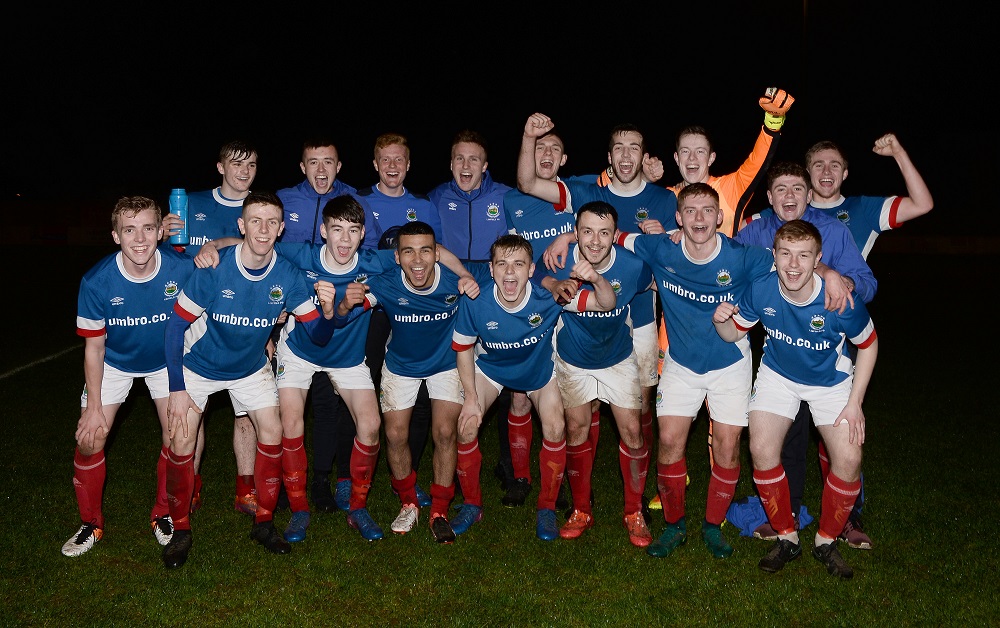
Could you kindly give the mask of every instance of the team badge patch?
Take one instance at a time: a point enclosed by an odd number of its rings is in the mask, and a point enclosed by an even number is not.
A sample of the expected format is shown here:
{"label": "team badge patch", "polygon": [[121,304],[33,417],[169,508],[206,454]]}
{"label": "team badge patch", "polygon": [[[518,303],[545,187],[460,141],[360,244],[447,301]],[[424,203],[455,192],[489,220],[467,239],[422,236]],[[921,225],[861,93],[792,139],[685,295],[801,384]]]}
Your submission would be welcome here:
{"label": "team badge patch", "polygon": [[641,221],[645,220],[649,218],[649,212],[647,208],[640,208],[635,212],[635,217],[636,221]]}
{"label": "team badge patch", "polygon": [[285,371],[285,367],[284,363],[279,363],[276,370],[276,378],[281,379],[283,376]]}
{"label": "team badge patch", "polygon": [[810,323],[810,329],[813,331],[822,331],[825,326],[825,319],[824,315],[816,314],[811,318]]}
{"label": "team badge patch", "polygon": [[720,269],[717,274],[716,281],[718,286],[727,286],[732,283],[732,279],[731,275],[727,269]]}
{"label": "team badge patch", "polygon": [[362,284],[366,284],[370,276],[366,273],[361,273],[355,277],[354,282]]}
{"label": "team badge patch", "polygon": [[178,284],[174,281],[168,281],[165,286],[164,291],[164,295],[167,297],[173,297],[177,295],[178,291]]}
{"label": "team badge patch", "polygon": [[450,294],[446,296],[444,300],[447,305],[452,305],[458,300],[459,296],[455,294]]}
{"label": "team badge patch", "polygon": [[621,293],[622,285],[620,280],[616,279],[609,282],[611,286],[616,295],[618,295]]}
{"label": "team badge patch", "polygon": [[837,219],[841,222],[845,224],[849,224],[850,220],[850,214],[845,210],[839,210],[836,214]]}
{"label": "team badge patch", "polygon": [[491,219],[497,219],[500,215],[500,209],[498,203],[491,203],[487,208],[486,212],[488,217]]}
{"label": "team badge patch", "polygon": [[284,298],[282,285],[275,285],[270,288],[269,295],[269,300],[273,303],[280,303]]}
{"label": "team badge patch", "polygon": [[412,208],[408,208],[406,212],[406,217],[407,221],[412,222],[416,221],[417,217],[416,210]]}
{"label": "team badge patch", "polygon": [[542,318],[540,314],[536,313],[532,313],[528,318],[528,322],[531,327],[534,328],[538,327],[542,322]]}

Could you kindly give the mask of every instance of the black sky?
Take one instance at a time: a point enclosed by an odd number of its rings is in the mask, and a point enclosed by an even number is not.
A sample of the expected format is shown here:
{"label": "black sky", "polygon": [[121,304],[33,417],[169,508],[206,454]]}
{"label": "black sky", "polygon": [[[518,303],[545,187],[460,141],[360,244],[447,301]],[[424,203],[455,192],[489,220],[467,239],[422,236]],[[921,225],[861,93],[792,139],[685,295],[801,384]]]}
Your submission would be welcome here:
{"label": "black sky", "polygon": [[[667,180],[678,179],[671,157],[673,137],[681,126],[700,123],[712,132],[718,154],[713,173],[733,171],[750,150],[763,115],[754,101],[769,84],[782,86],[797,97],[783,132],[778,158],[800,160],[807,145],[824,138],[841,143],[851,162],[846,193],[884,195],[905,192],[893,160],[871,156],[871,143],[885,131],[896,132],[931,186],[937,206],[981,204],[976,185],[997,171],[996,132],[985,97],[999,61],[982,16],[957,14],[912,2],[765,1],[713,2],[690,8],[667,2],[563,9],[537,3],[520,14],[508,5],[423,5],[402,13],[383,5],[343,10],[332,4],[298,12],[229,4],[223,9],[169,7],[132,15],[104,14],[98,9],[14,11],[2,46],[5,84],[2,163],[4,203],[40,200],[72,208],[109,207],[122,194],[142,194],[165,200],[171,186],[204,189],[219,184],[214,165],[219,145],[232,138],[247,138],[260,149],[260,167],[254,189],[275,189],[300,182],[299,149],[305,137],[323,133],[337,140],[344,166],[339,178],[357,187],[373,184],[372,145],[377,134],[393,130],[410,136],[413,162],[407,186],[420,193],[447,179],[450,137],[462,127],[478,129],[489,139],[491,174],[512,185],[517,149],[525,117],[536,110],[550,114],[568,141],[567,175],[597,171],[605,164],[607,131],[621,121],[641,126],[654,152],[667,161]],[[956,173],[976,178],[955,191],[945,187]],[[950,228],[937,211],[923,228]]]}

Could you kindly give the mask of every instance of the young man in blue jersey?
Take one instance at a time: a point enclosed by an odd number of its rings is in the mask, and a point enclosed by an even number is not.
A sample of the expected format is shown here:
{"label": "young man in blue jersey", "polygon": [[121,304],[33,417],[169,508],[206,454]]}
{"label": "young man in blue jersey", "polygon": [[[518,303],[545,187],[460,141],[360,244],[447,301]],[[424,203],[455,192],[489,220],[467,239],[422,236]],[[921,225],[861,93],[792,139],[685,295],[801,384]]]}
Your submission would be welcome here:
{"label": "young man in blue jersey", "polygon": [[[217,268],[201,268],[194,272],[178,299],[164,334],[170,389],[167,410],[170,444],[167,466],[167,490],[175,531],[169,544],[164,548],[163,561],[168,568],[180,567],[186,562],[192,543],[189,508],[193,486],[193,452],[206,401],[212,393],[227,389],[247,411],[258,435],[254,472],[258,504],[250,537],[273,553],[286,554],[292,548],[273,527],[273,514],[281,481],[281,424],[278,412],[278,393],[265,347],[282,310],[296,317],[317,344],[326,344],[334,330],[335,290],[332,284],[319,280],[310,287],[302,277],[301,270],[274,252],[274,245],[283,228],[281,201],[275,194],[251,193],[245,199],[239,226],[244,236],[243,242],[222,252]],[[314,291],[324,312],[322,317],[312,301]]]}
{"label": "young man in blue jersey", "polygon": [[679,244],[662,235],[628,234],[620,242],[652,266],[669,340],[656,397],[656,411],[658,419],[657,486],[666,526],[658,540],[647,548],[648,555],[663,559],[687,541],[685,498],[688,472],[685,454],[690,428],[707,398],[713,429],[713,458],[701,535],[706,546],[715,558],[728,558],[734,550],[720,531],[740,476],[740,439],[746,423],[753,368],[749,341],[745,339],[734,345],[723,341],[715,332],[710,319],[720,301],[736,301],[753,281],[769,274],[774,257],[763,247],[743,247],[718,230],[724,220],[717,191],[706,182],[688,183],[679,193],[676,220],[682,230]]}
{"label": "young man in blue jersey", "polygon": [[84,338],[84,371],[85,385],[81,399],[81,415],[76,427],[73,484],[76,493],[81,523],[80,529],[62,546],[63,556],[81,556],[103,537],[104,521],[102,505],[106,472],[104,449],[118,410],[127,398],[135,379],[143,378],[153,400],[161,426],[161,451],[156,467],[157,484],[156,499],[150,515],[152,530],[158,544],[167,545],[173,535],[173,524],[167,503],[166,463],[169,444],[167,413],[168,386],[163,334],[177,297],[194,269],[192,261],[166,245],[156,248],[162,232],[160,207],[152,200],[138,195],[118,199],[112,213],[112,236],[120,251],[105,258],[88,271],[81,280],[78,298],[77,334]]}
{"label": "young man in blue jersey", "polygon": [[[556,353],[555,370],[565,412],[567,436],[567,470],[573,495],[574,509],[560,532],[562,538],[577,538],[593,525],[593,506],[590,499],[594,455],[590,438],[594,400],[608,403],[620,437],[619,462],[624,488],[624,524],[632,544],[638,547],[647,547],[652,539],[642,512],[642,494],[648,469],[650,444],[644,443],[640,423],[642,397],[638,367],[629,322],[631,304],[636,296],[652,287],[652,273],[643,260],[614,244],[617,233],[618,216],[614,206],[602,201],[591,201],[577,208],[575,231],[577,243],[569,248],[568,261],[586,261],[613,287],[618,302],[613,310],[596,314],[587,313],[565,314],[555,336]],[[566,269],[532,278],[551,291],[555,298],[565,300],[572,297],[578,284]]]}
{"label": "young man in blue jersey", "polygon": [[[407,222],[399,228],[394,254],[395,266],[385,273],[369,277],[365,285],[351,284],[338,307],[338,315],[358,305],[366,311],[378,306],[383,307],[392,326],[381,376],[380,403],[384,419],[391,484],[401,503],[401,509],[390,529],[404,535],[416,526],[419,516],[419,504],[416,489],[416,473],[412,465],[409,434],[412,413],[421,386],[426,386],[431,405],[431,431],[434,444],[430,526],[433,538],[439,543],[452,543],[456,536],[446,516],[455,491],[454,482],[456,467],[456,425],[462,401],[462,391],[453,353],[450,347],[456,313],[463,294],[475,299],[479,292],[478,282],[488,278],[483,264],[474,274],[465,269],[455,257],[437,244],[432,226],[421,221]],[[448,256],[448,264],[439,261]]]}
{"label": "young man in blue jersey", "polygon": [[[554,123],[547,115],[536,113],[528,117],[524,128],[518,164],[518,190],[554,203],[568,197],[570,205],[578,207],[587,202],[597,200],[611,204],[618,210],[619,220],[618,229],[631,232],[664,233],[664,225],[670,225],[676,211],[676,197],[670,190],[648,183],[642,175],[643,164],[650,160],[643,133],[632,124],[619,124],[609,133],[607,159],[614,176],[608,186],[602,187],[596,183],[570,181],[562,182],[548,181],[537,176],[533,166],[533,145],[529,140],[553,131]],[[652,442],[653,423],[652,402],[658,378],[657,369],[659,354],[656,324],[656,305],[654,291],[650,289],[641,293],[631,305],[632,330],[643,398],[641,417],[643,439],[647,446]],[[570,233],[557,237],[543,255],[544,265],[552,271],[564,267],[569,244],[576,237]]]}
{"label": "young man in blue jersey", "polygon": [[[893,157],[904,180],[907,196],[843,196],[842,186],[848,175],[848,160],[838,145],[830,141],[817,142],[806,151],[805,161],[813,192],[810,205],[844,224],[850,231],[862,255],[866,260],[880,234],[927,213],[933,208],[933,198],[921,175],[894,134],[890,133],[877,138],[872,149],[876,155]],[[782,461],[789,478],[793,511],[797,513],[804,493],[806,461],[809,433],[808,408],[804,405],[799,418],[806,419],[794,423],[787,436]],[[872,549],[873,543],[864,529],[860,516],[864,498],[863,489],[841,537],[849,547],[857,549]],[[819,453],[821,472],[824,477],[828,469],[828,460],[821,440]],[[763,524],[754,534],[760,538],[773,539],[773,530],[768,529],[769,524]]]}
{"label": "young man in blue jersey", "polygon": [[[830,455],[830,469],[824,483],[820,521],[812,552],[832,576],[851,578],[854,572],[838,552],[837,544],[861,488],[860,472],[866,420],[861,406],[877,360],[878,342],[873,323],[862,300],[841,312],[827,311],[824,301],[825,282],[816,271],[822,256],[822,237],[816,225],[795,219],[783,223],[772,242],[776,272],[752,284],[737,303],[721,302],[712,318],[719,336],[732,343],[741,340],[752,326],[761,321],[767,336],[749,407],[750,451],[754,467],[754,480],[777,541],[758,564],[762,570],[773,574],[801,555],[799,535],[792,513],[788,482],[780,458],[785,435],[804,401],[808,403],[813,419]],[[853,362],[848,351],[848,341],[858,348]]]}
{"label": "young man in blue jersey", "polygon": [[[378,136],[375,141],[373,163],[379,179],[373,186],[359,189],[355,195],[377,222],[378,227],[383,234],[410,222],[421,221],[431,225],[437,241],[441,241],[442,233],[440,218],[436,208],[426,195],[414,193],[404,185],[411,164],[409,143],[405,136],[395,133],[385,133]],[[417,472],[427,442],[431,419],[430,402],[425,385],[421,385],[411,418],[409,433],[412,467]],[[366,353],[376,390],[380,387],[381,373],[390,326],[385,312],[379,307],[371,313]],[[431,505],[431,498],[417,483],[418,506],[426,507]],[[395,249],[394,242],[383,245]]]}
{"label": "young man in blue jersey", "polygon": [[562,403],[554,369],[553,332],[563,311],[607,312],[616,308],[616,295],[611,285],[585,258],[578,261],[571,270],[573,279],[591,284],[592,289],[581,290],[564,304],[558,304],[545,290],[530,282],[534,269],[532,245],[520,235],[508,234],[497,239],[491,248],[489,269],[493,280],[492,290],[474,301],[461,301],[452,344],[465,398],[458,421],[458,474],[465,501],[452,523],[455,534],[462,534],[483,517],[480,477],[482,455],[478,445],[478,434],[484,415],[505,387],[525,392],[541,417],[543,440],[539,461],[540,487],[536,516],[536,536],[550,542],[558,537],[555,506],[566,462],[565,426]]}
{"label": "young man in blue jersey", "polygon": [[[313,478],[311,490],[314,505],[321,513],[349,509],[350,493],[350,462],[355,434],[354,422],[348,410],[341,402],[328,378],[321,373],[315,373],[310,397],[313,413]],[[337,145],[328,137],[313,137],[304,140],[299,168],[306,178],[296,186],[279,189],[277,194],[284,204],[284,220],[287,227],[279,240],[283,243],[307,243],[322,245],[323,208],[330,199],[345,194],[355,194],[356,188],[337,179],[342,166]],[[381,234],[370,211],[366,210],[366,235],[361,248],[376,248]],[[338,467],[336,490],[336,498],[331,492],[331,476],[335,459]],[[277,343],[277,329],[272,339]]]}
{"label": "young man in blue jersey", "polygon": [[[249,193],[257,172],[257,151],[249,142],[234,139],[220,147],[216,168],[222,179],[220,186],[213,189],[190,193],[188,203],[188,230],[190,244],[176,247],[192,258],[196,256],[204,244],[219,238],[241,238],[238,224],[244,200]],[[252,516],[256,510],[256,495],[253,489],[253,464],[256,446],[256,434],[246,411],[232,399],[235,415],[233,445],[237,469],[234,504],[236,510]],[[184,224],[177,214],[167,213],[163,220],[164,240],[177,233]],[[201,503],[201,474],[196,472],[192,509],[197,510]],[[199,435],[199,444],[195,459],[195,470],[200,470],[204,433]]]}

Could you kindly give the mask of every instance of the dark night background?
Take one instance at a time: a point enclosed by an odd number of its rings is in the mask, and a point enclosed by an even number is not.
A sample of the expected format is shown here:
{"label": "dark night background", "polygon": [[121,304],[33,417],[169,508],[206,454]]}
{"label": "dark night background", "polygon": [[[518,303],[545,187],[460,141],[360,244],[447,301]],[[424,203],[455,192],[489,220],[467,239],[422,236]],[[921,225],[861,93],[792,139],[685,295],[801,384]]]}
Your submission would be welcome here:
{"label": "dark night background", "polygon": [[[998,169],[996,126],[986,96],[997,76],[998,55],[987,17],[939,3],[780,1],[703,3],[697,7],[667,2],[563,6],[426,3],[403,10],[379,3],[346,9],[332,2],[296,10],[273,5],[225,4],[225,9],[158,5],[116,14],[98,5],[10,11],[1,47],[4,82],[0,200],[13,228],[5,237],[60,241],[87,232],[108,233],[107,217],[117,196],[142,193],[165,203],[171,186],[199,190],[217,186],[216,154],[221,144],[232,138],[248,138],[260,151],[256,190],[293,186],[303,179],[298,165],[302,140],[317,133],[336,140],[344,166],[338,178],[358,188],[376,182],[371,150],[377,134],[393,130],[409,136],[413,161],[406,187],[421,193],[449,178],[450,138],[464,126],[483,132],[489,141],[489,168],[494,179],[514,185],[516,155],[525,118],[536,110],[549,114],[567,141],[568,162],[562,174],[594,173],[605,166],[607,132],[618,122],[634,122],[643,129],[652,152],[665,160],[667,185],[679,179],[672,157],[674,135],[683,125],[702,124],[712,133],[718,155],[712,173],[732,172],[749,153],[763,117],[756,100],[768,85],[782,86],[797,98],[783,130],[778,159],[802,160],[805,148],[822,138],[839,142],[851,160],[845,194],[905,194],[895,161],[870,153],[875,138],[895,131],[932,190],[936,211],[906,227],[906,234],[985,234],[986,188]],[[761,188],[753,207],[767,201]]]}

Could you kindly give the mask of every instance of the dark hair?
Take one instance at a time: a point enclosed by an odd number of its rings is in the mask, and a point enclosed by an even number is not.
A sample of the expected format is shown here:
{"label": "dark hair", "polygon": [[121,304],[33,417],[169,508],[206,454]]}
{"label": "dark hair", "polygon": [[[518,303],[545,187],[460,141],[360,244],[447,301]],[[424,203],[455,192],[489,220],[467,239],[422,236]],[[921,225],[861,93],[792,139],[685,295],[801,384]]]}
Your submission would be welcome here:
{"label": "dark hair", "polygon": [[253,205],[272,205],[276,206],[283,211],[284,207],[283,203],[277,195],[271,192],[261,191],[251,191],[243,201],[244,212],[246,207]]}
{"label": "dark hair", "polygon": [[718,191],[706,183],[700,182],[689,184],[681,189],[677,196],[678,209],[683,201],[690,197],[702,195],[709,196],[715,200],[718,205],[720,201]]}
{"label": "dark hair", "polygon": [[777,248],[779,240],[785,240],[793,242],[805,240],[815,240],[820,250],[822,250],[822,237],[816,226],[809,222],[799,219],[786,221],[776,232],[773,247]]}
{"label": "dark hair", "polygon": [[712,140],[706,129],[698,124],[684,127],[680,130],[676,137],[675,144],[675,151],[678,151],[680,147],[680,143],[682,138],[689,135],[700,135],[706,138],[710,152],[712,152],[713,148]]}
{"label": "dark hair", "polygon": [[637,133],[641,137],[640,146],[641,152],[646,153],[646,146],[645,137],[638,127],[634,124],[630,123],[623,123],[615,126],[610,132],[608,145],[608,151],[612,152],[617,136],[620,135],[631,132]]}
{"label": "dark hair", "polygon": [[533,248],[530,242],[520,235],[514,234],[504,234],[497,238],[490,248],[490,262],[495,261],[499,254],[510,254],[519,250],[523,250],[527,252],[529,259],[534,260]]}
{"label": "dark hair", "polygon": [[395,241],[397,251],[399,248],[402,236],[430,235],[436,244],[436,239],[433,228],[427,223],[422,221],[412,221],[400,226],[397,232]]}
{"label": "dark hair", "polygon": [[805,152],[805,159],[806,167],[809,168],[814,158],[816,153],[825,150],[831,150],[835,151],[839,154],[844,170],[848,169],[848,162],[846,157],[840,147],[832,141],[821,141],[814,144]]}
{"label": "dark hair", "polygon": [[479,132],[468,129],[463,129],[454,136],[452,143],[452,148],[460,143],[471,143],[479,145],[483,148],[484,153],[488,152],[486,140]]}
{"label": "dark hair", "polygon": [[256,149],[248,142],[241,140],[233,140],[223,145],[219,151],[218,162],[223,163],[227,158],[233,160],[244,160],[248,159],[253,155],[257,153]]}
{"label": "dark hair", "polygon": [[801,178],[805,183],[808,190],[811,187],[810,178],[804,166],[796,162],[784,161],[780,161],[771,166],[767,173],[767,188],[769,191],[773,184],[774,180],[782,176],[793,176]]}
{"label": "dark hair", "polygon": [[585,213],[591,213],[601,218],[611,217],[616,226],[618,222],[618,214],[616,208],[612,205],[604,201],[597,200],[585,203],[577,210],[576,223],[579,224],[580,217]]}
{"label": "dark hair", "polygon": [[336,219],[365,226],[365,212],[363,207],[359,201],[349,194],[342,194],[327,201],[322,210],[324,222]]}
{"label": "dark hair", "polygon": [[302,153],[303,157],[307,150],[325,147],[332,147],[337,154],[339,160],[339,151],[336,145],[332,139],[326,136],[314,136],[304,140],[302,147]]}

